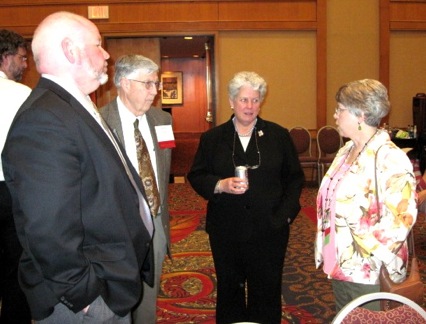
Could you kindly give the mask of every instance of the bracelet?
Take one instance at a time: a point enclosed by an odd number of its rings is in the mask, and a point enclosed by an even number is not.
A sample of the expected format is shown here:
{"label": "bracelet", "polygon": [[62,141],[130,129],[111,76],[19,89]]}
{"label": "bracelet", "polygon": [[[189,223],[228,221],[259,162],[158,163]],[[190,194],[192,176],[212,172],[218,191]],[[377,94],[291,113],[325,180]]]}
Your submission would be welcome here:
{"label": "bracelet", "polygon": [[221,180],[219,180],[216,184],[214,191],[214,193],[220,193],[218,194],[222,193],[221,189],[220,188]]}

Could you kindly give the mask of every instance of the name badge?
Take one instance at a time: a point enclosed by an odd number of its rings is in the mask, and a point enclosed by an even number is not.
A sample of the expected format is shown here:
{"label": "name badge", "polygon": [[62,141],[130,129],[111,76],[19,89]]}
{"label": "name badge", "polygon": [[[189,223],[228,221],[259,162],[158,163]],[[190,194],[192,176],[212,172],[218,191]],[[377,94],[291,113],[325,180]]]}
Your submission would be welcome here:
{"label": "name badge", "polygon": [[174,135],[171,125],[161,125],[159,126],[155,126],[155,129],[160,149],[172,148],[176,147]]}

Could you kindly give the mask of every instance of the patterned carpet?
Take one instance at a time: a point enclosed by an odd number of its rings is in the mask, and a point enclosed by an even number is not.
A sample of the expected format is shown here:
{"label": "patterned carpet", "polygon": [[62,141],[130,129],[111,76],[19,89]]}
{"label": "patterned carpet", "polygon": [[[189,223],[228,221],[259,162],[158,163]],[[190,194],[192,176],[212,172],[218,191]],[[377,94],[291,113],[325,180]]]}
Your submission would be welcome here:
{"label": "patterned carpet", "polygon": [[[216,291],[216,279],[207,235],[204,230],[205,226],[205,214],[206,202],[194,192],[188,183],[178,184],[170,184],[170,200],[173,260],[166,260],[164,266],[158,305],[158,323],[197,323],[210,324],[214,323]],[[313,242],[315,230],[315,210],[314,205],[317,188],[308,187],[303,190],[301,199],[302,211],[293,224],[283,274],[283,298],[282,323],[330,323],[335,315],[333,298],[330,283],[321,270],[315,269],[313,254]],[[424,281],[426,283],[426,244],[425,217],[421,217],[415,227],[416,248]]]}

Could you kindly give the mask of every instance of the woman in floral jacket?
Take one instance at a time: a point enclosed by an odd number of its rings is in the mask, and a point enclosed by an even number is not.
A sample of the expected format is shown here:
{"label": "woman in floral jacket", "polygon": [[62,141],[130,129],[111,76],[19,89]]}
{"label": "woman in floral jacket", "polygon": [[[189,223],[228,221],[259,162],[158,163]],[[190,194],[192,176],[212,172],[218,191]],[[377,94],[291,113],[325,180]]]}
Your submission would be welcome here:
{"label": "woman in floral jacket", "polygon": [[[318,225],[315,246],[315,259],[317,269],[322,263],[324,271],[332,282],[337,311],[354,299],[365,294],[380,291],[379,274],[382,263],[386,266],[392,280],[396,282],[403,281],[407,273],[408,252],[406,238],[416,220],[417,215],[416,198],[416,185],[411,162],[404,152],[391,141],[387,132],[378,129],[381,119],[388,114],[390,107],[386,88],[376,80],[366,79],[348,83],[340,88],[336,95],[337,106],[334,116],[340,135],[350,139],[339,151],[321,183],[317,198],[317,209]],[[379,303],[375,302],[365,307],[375,310],[379,310]],[[376,187],[378,194],[378,203],[376,197]]]}

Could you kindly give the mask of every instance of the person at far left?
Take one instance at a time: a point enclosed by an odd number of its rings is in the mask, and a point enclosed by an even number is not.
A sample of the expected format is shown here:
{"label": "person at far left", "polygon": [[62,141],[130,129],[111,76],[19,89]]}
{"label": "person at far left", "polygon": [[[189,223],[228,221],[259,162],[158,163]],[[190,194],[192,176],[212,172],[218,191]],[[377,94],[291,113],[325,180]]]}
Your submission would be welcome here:
{"label": "person at far left", "polygon": [[[2,165],[0,160],[0,296],[1,302],[0,319],[0,323],[21,324],[27,324],[31,322],[31,317],[29,308],[26,298],[19,285],[18,280],[18,269],[19,259],[21,255],[22,249],[17,236],[13,218],[12,205],[12,199],[4,178]],[[0,151],[3,149],[10,126],[16,113],[21,105],[29,95],[32,89],[20,82],[27,67],[27,42],[21,35],[11,30],[0,29],[0,96],[2,101],[0,109]]]}

